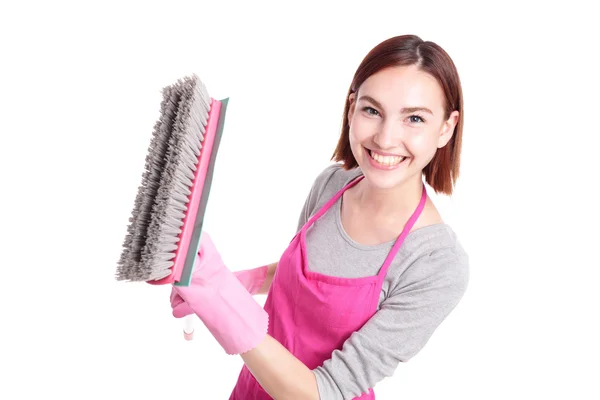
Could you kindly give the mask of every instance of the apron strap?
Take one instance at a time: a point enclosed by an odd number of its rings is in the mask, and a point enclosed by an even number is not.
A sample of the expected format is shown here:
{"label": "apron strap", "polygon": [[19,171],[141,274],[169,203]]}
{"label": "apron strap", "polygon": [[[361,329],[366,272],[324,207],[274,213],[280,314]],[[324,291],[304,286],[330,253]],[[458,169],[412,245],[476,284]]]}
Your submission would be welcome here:
{"label": "apron strap", "polygon": [[[423,210],[427,199],[427,194],[426,187],[423,183],[422,194],[419,204],[407,222],[386,258],[382,267],[379,272],[379,285],[381,285],[394,258],[400,248],[406,237],[410,232]],[[360,175],[346,185],[341,189],[328,201],[324,204],[318,212],[311,217],[301,230],[305,231],[333,205],[343,194],[347,190],[359,182],[364,178],[364,175]]]}
{"label": "apron strap", "polygon": [[390,252],[389,252],[379,273],[379,279],[380,283],[383,281],[387,273],[387,271],[393,260],[395,256],[399,250],[406,237],[410,232],[423,210],[426,202],[427,196],[426,186],[423,183],[422,195],[419,203],[417,207],[407,222],[398,238],[396,240]]}
{"label": "apron strap", "polygon": [[337,192],[335,196],[334,196],[323,206],[321,208],[317,213],[310,218],[308,222],[304,225],[303,229],[307,229],[315,220],[319,218],[339,199],[345,191],[353,186],[363,179],[365,175],[360,175]]}

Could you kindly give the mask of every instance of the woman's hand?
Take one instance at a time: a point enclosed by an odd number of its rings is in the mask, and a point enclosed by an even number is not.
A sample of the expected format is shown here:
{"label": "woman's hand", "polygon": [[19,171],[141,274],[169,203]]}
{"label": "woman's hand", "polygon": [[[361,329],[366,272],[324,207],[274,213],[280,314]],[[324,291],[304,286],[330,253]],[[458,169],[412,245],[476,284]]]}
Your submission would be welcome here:
{"label": "woman's hand", "polygon": [[[179,318],[192,313],[196,314],[228,354],[239,354],[250,350],[255,347],[263,340],[267,333],[268,323],[268,314],[253,298],[237,277],[224,264],[221,257],[208,234],[204,231],[200,243],[200,247],[190,285],[186,287],[182,286],[172,286],[171,303],[174,316]],[[267,275],[266,265],[263,270],[257,269],[256,273],[259,278]]]}

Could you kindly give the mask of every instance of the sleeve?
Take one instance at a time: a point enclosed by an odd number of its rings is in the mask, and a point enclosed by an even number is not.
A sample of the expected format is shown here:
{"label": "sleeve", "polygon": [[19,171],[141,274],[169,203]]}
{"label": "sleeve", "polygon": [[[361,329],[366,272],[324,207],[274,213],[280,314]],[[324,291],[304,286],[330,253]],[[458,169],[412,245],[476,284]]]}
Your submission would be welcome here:
{"label": "sleeve", "polygon": [[310,190],[308,196],[307,196],[299,216],[298,221],[296,232],[300,231],[300,230],[309,219],[312,214],[314,208],[316,203],[317,203],[318,197],[316,193],[315,186],[313,185]]}
{"label": "sleeve", "polygon": [[434,251],[418,259],[402,274],[377,312],[361,329],[353,333],[346,341],[341,350],[335,350],[330,358],[313,370],[316,378],[321,400],[338,400],[351,399],[365,393],[383,379],[392,376],[399,363],[408,361],[424,347],[437,328],[458,304],[466,290],[469,278],[468,256],[451,247]]}
{"label": "sleeve", "polygon": [[307,196],[304,204],[299,216],[296,233],[302,228],[302,227],[316,211],[318,205],[321,198],[321,194],[325,191],[328,184],[336,171],[340,169],[340,164],[331,164],[324,169],[315,179]]}

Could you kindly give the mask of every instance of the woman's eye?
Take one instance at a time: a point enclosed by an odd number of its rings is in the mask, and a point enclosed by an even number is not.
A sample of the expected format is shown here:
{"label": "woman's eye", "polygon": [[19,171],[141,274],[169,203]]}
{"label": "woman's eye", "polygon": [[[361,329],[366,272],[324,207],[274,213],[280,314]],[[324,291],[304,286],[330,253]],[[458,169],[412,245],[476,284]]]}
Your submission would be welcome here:
{"label": "woman's eye", "polygon": [[412,123],[414,123],[425,122],[423,118],[417,115],[412,115],[409,117],[409,121]]}
{"label": "woman's eye", "polygon": [[380,114],[377,111],[371,107],[367,107],[369,106],[363,108],[364,111],[368,113],[367,114],[375,116]]}

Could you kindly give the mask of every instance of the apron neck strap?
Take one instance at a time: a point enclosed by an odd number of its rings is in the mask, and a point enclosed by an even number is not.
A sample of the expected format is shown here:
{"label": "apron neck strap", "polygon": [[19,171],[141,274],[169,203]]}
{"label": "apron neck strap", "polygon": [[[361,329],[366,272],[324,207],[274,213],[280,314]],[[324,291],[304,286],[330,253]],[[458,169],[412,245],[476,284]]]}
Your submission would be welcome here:
{"label": "apron neck strap", "polygon": [[[420,202],[405,225],[401,233],[396,240],[392,248],[388,254],[379,273],[379,281],[381,284],[386,274],[388,269],[406,237],[410,232],[423,210],[427,199],[427,192],[425,184],[423,184]],[[338,191],[317,213],[312,216],[302,229],[306,230],[332,206],[343,194],[346,190],[354,186],[365,177],[361,174]]]}
{"label": "apron neck strap", "polygon": [[401,233],[395,242],[392,248],[388,254],[382,267],[379,273],[380,277],[380,281],[383,281],[388,269],[401,246],[407,236],[410,232],[423,210],[427,199],[427,194],[426,187],[423,183],[422,193],[420,201],[418,205],[409,219],[405,225]]}
{"label": "apron neck strap", "polygon": [[342,196],[345,191],[353,186],[363,179],[365,175],[361,175],[356,178],[350,182],[336,193],[336,195],[331,198],[317,213],[310,218],[307,224],[304,225],[306,230],[312,223],[323,215],[338,199]]}

